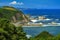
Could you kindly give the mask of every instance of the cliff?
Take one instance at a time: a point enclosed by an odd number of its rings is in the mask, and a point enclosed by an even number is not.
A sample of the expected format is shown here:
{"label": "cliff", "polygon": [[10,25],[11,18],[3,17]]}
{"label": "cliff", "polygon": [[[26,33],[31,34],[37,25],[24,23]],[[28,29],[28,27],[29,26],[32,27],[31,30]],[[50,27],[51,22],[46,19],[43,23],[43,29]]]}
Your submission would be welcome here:
{"label": "cliff", "polygon": [[1,7],[0,10],[0,18],[5,18],[13,22],[18,22],[19,21],[24,22],[28,22],[29,21],[27,17],[23,14],[23,12],[13,7],[5,6],[3,7]]}

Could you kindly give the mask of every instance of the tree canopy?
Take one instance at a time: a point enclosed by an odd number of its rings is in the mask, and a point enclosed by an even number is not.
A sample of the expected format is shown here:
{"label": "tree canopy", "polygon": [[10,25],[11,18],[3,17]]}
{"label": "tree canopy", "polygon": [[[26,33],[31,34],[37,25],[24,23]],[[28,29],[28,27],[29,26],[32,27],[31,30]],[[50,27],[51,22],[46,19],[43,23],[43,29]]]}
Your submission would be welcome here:
{"label": "tree canopy", "polygon": [[0,17],[0,40],[27,40],[26,33],[24,32],[23,31],[22,27],[16,27],[7,20],[4,18],[1,19]]}

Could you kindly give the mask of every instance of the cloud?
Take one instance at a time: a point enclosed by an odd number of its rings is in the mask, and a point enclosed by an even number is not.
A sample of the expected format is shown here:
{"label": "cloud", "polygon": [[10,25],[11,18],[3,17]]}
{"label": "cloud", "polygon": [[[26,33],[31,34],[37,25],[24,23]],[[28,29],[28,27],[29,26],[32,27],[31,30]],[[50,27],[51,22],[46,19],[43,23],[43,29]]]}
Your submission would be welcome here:
{"label": "cloud", "polygon": [[24,5],[24,3],[22,2],[13,1],[8,4],[12,5]]}
{"label": "cloud", "polygon": [[17,2],[15,1],[12,2],[8,4],[17,4]]}
{"label": "cloud", "polygon": [[23,5],[25,4],[22,2],[16,4]]}

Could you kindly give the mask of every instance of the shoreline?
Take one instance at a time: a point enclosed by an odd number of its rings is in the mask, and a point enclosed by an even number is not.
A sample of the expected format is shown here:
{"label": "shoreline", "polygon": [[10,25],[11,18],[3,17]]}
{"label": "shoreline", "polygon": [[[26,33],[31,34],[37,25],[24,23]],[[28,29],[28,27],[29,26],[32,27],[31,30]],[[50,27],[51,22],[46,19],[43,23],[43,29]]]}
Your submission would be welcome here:
{"label": "shoreline", "polygon": [[44,26],[21,26],[24,27],[51,27],[49,26],[54,27],[60,26],[60,25],[46,25]]}

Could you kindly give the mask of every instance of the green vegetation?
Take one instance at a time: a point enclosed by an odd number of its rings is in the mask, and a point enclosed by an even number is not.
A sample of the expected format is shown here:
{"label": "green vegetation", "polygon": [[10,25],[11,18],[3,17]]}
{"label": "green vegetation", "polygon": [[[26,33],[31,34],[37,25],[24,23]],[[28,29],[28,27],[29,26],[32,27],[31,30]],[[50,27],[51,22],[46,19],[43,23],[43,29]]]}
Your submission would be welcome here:
{"label": "green vegetation", "polygon": [[[0,18],[5,18],[11,21],[16,20],[16,21],[21,21],[26,19],[27,20],[27,18],[25,16],[22,11],[19,10],[13,7],[5,6],[0,8]],[[14,18],[13,18],[14,15]],[[23,16],[24,15],[24,17]],[[25,17],[25,18],[24,17]]]}
{"label": "green vegetation", "polygon": [[[43,32],[39,34],[39,35],[34,38],[38,39],[41,38],[42,40],[43,38],[47,40],[47,38],[49,38],[54,37],[52,35],[45,31],[43,31]],[[38,38],[38,37],[39,37],[39,38]]]}
{"label": "green vegetation", "polygon": [[30,40],[60,40],[60,35],[56,36],[54,36],[49,33],[45,31],[41,32],[40,34],[33,38],[30,38]]}
{"label": "green vegetation", "polygon": [[23,18],[23,13],[20,11],[12,7],[7,6],[3,6],[5,7],[0,8],[0,40],[60,40],[60,35],[54,36],[49,33],[45,31],[44,31],[35,37],[34,38],[32,37],[28,39],[27,39],[25,31],[24,33],[23,30],[21,26],[20,27],[16,27],[12,24],[11,23],[12,18],[13,16],[17,18],[16,19],[21,21],[22,20],[26,18],[27,19],[28,19],[25,15]]}
{"label": "green vegetation", "polygon": [[10,21],[9,21],[4,18],[0,18],[0,40],[27,40],[26,33],[24,32],[23,31],[22,27],[15,27],[14,25],[10,24]]}
{"label": "green vegetation", "polygon": [[0,8],[0,40],[27,40],[26,33],[24,32],[23,31],[22,27],[15,27],[12,23],[11,25],[11,21],[13,17],[14,16],[16,20],[20,20],[20,21],[24,19],[23,16],[24,15],[23,12],[19,11],[19,10],[12,7],[7,6],[3,6],[5,7]]}

